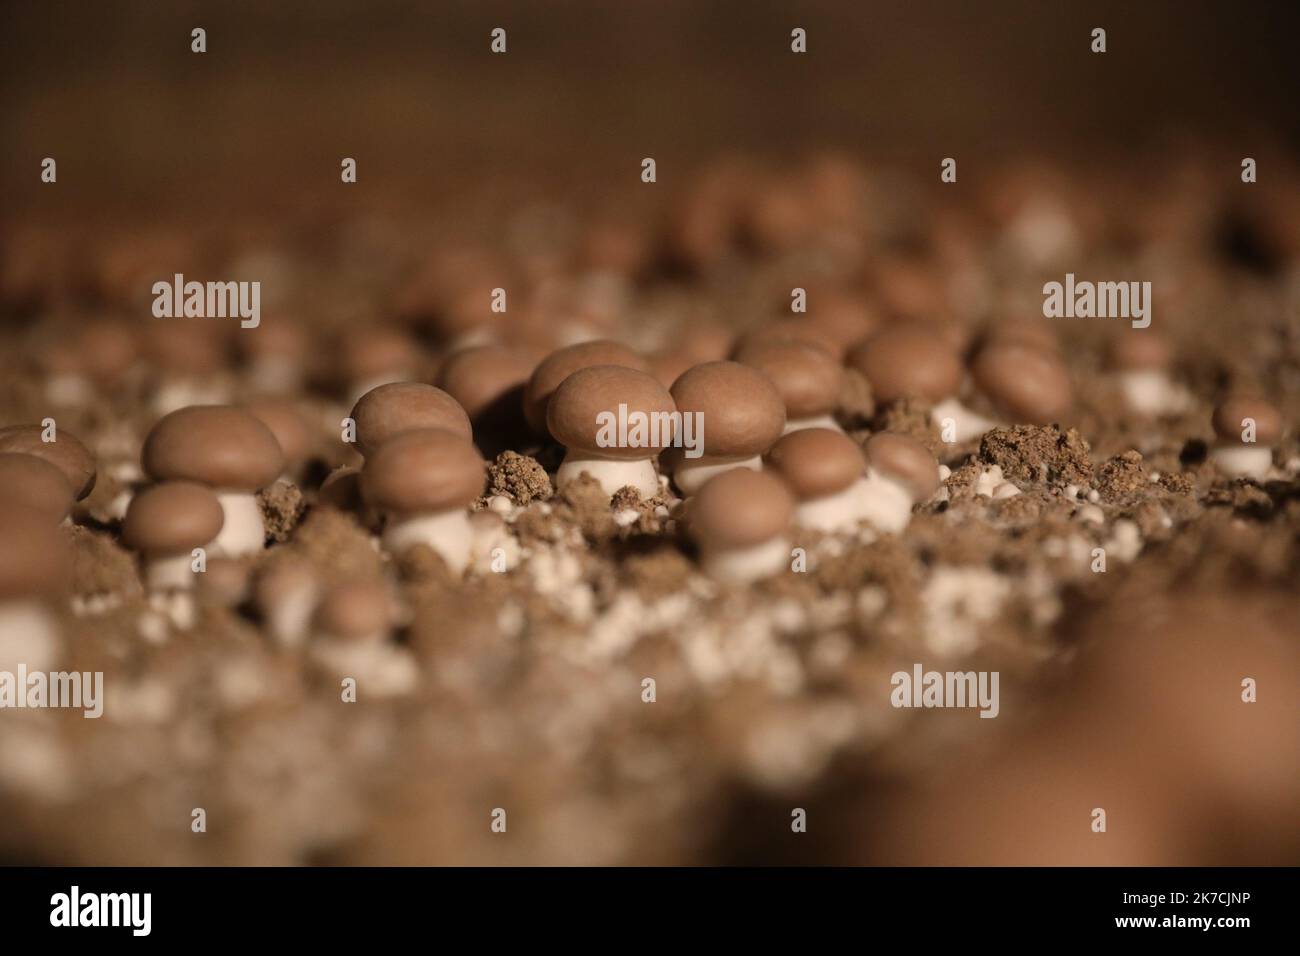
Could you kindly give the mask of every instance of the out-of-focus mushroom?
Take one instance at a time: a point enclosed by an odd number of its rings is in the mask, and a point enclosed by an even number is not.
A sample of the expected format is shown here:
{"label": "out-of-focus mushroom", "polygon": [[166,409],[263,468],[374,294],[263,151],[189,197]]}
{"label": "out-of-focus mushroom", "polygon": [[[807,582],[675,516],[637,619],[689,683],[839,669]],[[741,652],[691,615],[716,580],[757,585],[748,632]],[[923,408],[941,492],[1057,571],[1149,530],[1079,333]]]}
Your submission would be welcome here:
{"label": "out-of-focus mushroom", "polygon": [[206,486],[190,481],[168,481],[147,488],[132,498],[122,525],[123,541],[141,554],[144,582],[150,590],[188,590],[196,586],[193,564],[193,550],[210,546],[221,530],[224,522],[223,508],[216,495]]}
{"label": "out-of-focus mushroom", "polygon": [[795,501],[784,481],[768,472],[745,469],[731,469],[713,477],[702,486],[692,501],[689,516],[689,531],[699,545],[702,568],[713,578],[727,583],[744,584],[771,577],[787,569],[792,556],[788,532]]}
{"label": "out-of-focus mushroom", "polygon": [[1271,470],[1273,447],[1281,440],[1284,430],[1281,413],[1275,405],[1261,397],[1241,395],[1229,398],[1216,407],[1212,422],[1216,435],[1216,442],[1209,456],[1221,470],[1233,477],[1244,476],[1262,480]]}

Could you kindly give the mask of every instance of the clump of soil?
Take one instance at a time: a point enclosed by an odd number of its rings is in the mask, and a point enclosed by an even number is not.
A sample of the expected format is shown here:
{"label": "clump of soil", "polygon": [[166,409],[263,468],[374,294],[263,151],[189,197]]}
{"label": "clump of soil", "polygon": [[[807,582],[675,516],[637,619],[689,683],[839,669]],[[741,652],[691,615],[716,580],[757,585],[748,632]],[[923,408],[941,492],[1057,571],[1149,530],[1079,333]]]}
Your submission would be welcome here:
{"label": "clump of soil", "polygon": [[524,506],[535,500],[548,500],[553,491],[550,479],[542,465],[536,459],[511,451],[503,451],[488,466],[487,490],[483,498],[502,496],[510,498],[516,505]]}
{"label": "clump of soil", "polygon": [[1094,477],[1088,442],[1073,428],[1066,430],[1054,424],[1047,426],[1019,425],[995,428],[985,434],[980,442],[978,457],[981,462],[1000,466],[1005,478],[1033,483],[1045,481],[1050,484],[1088,486]]}

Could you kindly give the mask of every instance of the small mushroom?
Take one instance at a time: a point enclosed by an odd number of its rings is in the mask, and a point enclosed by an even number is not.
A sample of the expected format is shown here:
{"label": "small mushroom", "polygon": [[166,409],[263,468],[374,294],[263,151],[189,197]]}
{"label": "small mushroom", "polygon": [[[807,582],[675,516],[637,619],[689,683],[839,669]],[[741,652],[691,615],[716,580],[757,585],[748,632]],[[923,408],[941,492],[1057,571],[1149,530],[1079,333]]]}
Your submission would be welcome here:
{"label": "small mushroom", "polygon": [[310,424],[297,401],[289,398],[260,398],[246,402],[243,406],[267,427],[275,437],[283,453],[285,461],[285,471],[283,477],[296,481],[310,455],[313,443]]}
{"label": "small mushroom", "polygon": [[306,379],[310,342],[304,325],[290,318],[277,317],[273,320],[262,320],[256,328],[243,330],[237,341],[247,364],[245,374],[254,391],[277,395],[290,394],[299,391]]}
{"label": "small mushroom", "polygon": [[460,404],[468,415],[476,438],[487,454],[492,456],[509,448],[520,447],[527,437],[527,429],[522,427],[520,410],[524,389],[536,363],[531,355],[524,350],[498,345],[486,345],[467,348],[452,354],[441,367],[435,383]]}
{"label": "small mushroom", "polygon": [[733,468],[762,469],[761,457],[779,437],[786,420],[786,411],[777,387],[762,370],[737,362],[717,361],[697,365],[684,372],[673,384],[669,393],[682,417],[683,433],[688,427],[699,432],[693,436],[696,449],[676,448],[665,454],[665,460],[671,462],[674,483],[683,495],[693,495],[710,477]]}
{"label": "small mushroom", "polygon": [[253,601],[268,631],[281,647],[296,647],[305,641],[317,604],[320,587],[317,575],[308,561],[281,552],[270,558],[260,567],[253,584]]}
{"label": "small mushroom", "polygon": [[44,429],[38,425],[17,425],[0,428],[0,452],[22,453],[45,459],[62,471],[71,485],[77,500],[85,499],[94,488],[97,475],[96,458],[82,442],[65,430],[59,428],[55,433],[55,440],[47,443],[43,439]]}
{"label": "small mushroom", "polygon": [[29,509],[0,501],[0,671],[16,672],[21,664],[33,671],[49,670],[56,664],[60,651],[60,638],[56,620],[45,605],[46,600],[59,594],[66,585],[72,559],[64,533],[44,516]]}
{"label": "small mushroom", "polygon": [[866,487],[866,464],[861,447],[840,430],[811,428],[788,433],[773,446],[768,456],[769,467],[783,478],[798,500],[795,510],[795,523],[802,527],[825,532],[851,531],[865,515],[867,502]]}
{"label": "small mushroom", "polygon": [[736,343],[733,357],[755,346],[771,343],[800,342],[820,349],[830,354],[839,362],[845,358],[845,348],[836,336],[824,330],[815,323],[792,318],[783,318],[769,321],[743,334]]}
{"label": "small mushroom", "polygon": [[193,549],[209,547],[221,532],[225,518],[223,508],[217,496],[207,486],[191,481],[166,481],[145,489],[132,499],[122,525],[123,542],[142,555],[142,574],[146,587],[153,591],[188,590],[196,586],[193,559]]}
{"label": "small mushroom", "polygon": [[206,485],[215,492],[224,513],[224,522],[216,539],[211,542],[209,553],[219,557],[235,557],[261,551],[266,541],[266,530],[256,492],[275,481],[284,468],[284,456],[271,430],[247,410],[230,406],[190,406],[168,414],[157,423],[146,438],[142,453],[143,470],[156,481],[191,481]]}
{"label": "small mushroom", "polygon": [[73,490],[63,471],[46,460],[33,455],[4,451],[0,456],[0,501],[22,507],[42,517],[52,525],[57,525],[68,517],[73,501]]}
{"label": "small mushroom", "polygon": [[843,365],[828,352],[808,343],[792,341],[770,341],[745,347],[737,353],[736,360],[759,370],[774,383],[785,406],[786,419],[784,429],[786,433],[805,428],[841,429],[832,415],[840,397],[843,380]]}
{"label": "small mushroom", "polygon": [[865,501],[864,516],[876,528],[885,532],[901,532],[909,523],[913,506],[929,499],[939,488],[940,480],[938,463],[934,455],[919,441],[904,435],[882,432],[872,436],[864,445],[868,465],[866,482],[862,489]]}
{"label": "small mushroom", "polygon": [[472,427],[465,409],[448,393],[431,385],[413,382],[402,382],[383,385],[369,391],[358,400],[351,412],[351,417],[355,423],[357,448],[363,456],[370,456],[389,439],[405,431],[434,428],[452,431],[468,441],[472,440]]}
{"label": "small mushroom", "polygon": [[354,403],[368,393],[391,383],[410,382],[418,377],[425,359],[420,344],[407,332],[399,327],[367,325],[347,330],[339,343],[340,375],[346,396]]}
{"label": "small mushroom", "polygon": [[1012,423],[1045,425],[1061,421],[1073,406],[1073,391],[1068,370],[1059,356],[1052,352],[1021,344],[995,341],[983,346],[971,367],[975,384]]}
{"label": "small mushroom", "polygon": [[529,425],[538,436],[547,435],[547,410],[550,399],[563,381],[579,369],[595,366],[619,366],[649,372],[649,367],[645,359],[628,347],[610,340],[594,340],[564,347],[551,353],[534,369],[526,385],[523,397],[523,412]]}
{"label": "small mushroom", "polygon": [[595,479],[606,494],[612,496],[622,487],[631,486],[644,498],[654,497],[660,487],[654,459],[673,442],[676,430],[676,408],[671,394],[648,373],[615,365],[600,365],[579,370],[567,377],[555,391],[548,405],[547,424],[551,434],[567,451],[556,477],[557,487],[563,488],[584,473]]}
{"label": "small mushroom", "polygon": [[887,328],[868,339],[850,352],[848,362],[868,378],[876,403],[887,404],[906,398],[917,398],[931,404],[931,420],[937,423],[950,418],[955,423],[958,441],[964,441],[981,433],[985,424],[966,409],[957,397],[962,379],[962,361],[957,351],[940,329],[909,324]]}
{"label": "small mushroom", "polygon": [[317,633],[308,654],[314,666],[331,679],[350,677],[356,679],[358,694],[376,698],[385,698],[412,691],[418,682],[418,667],[409,649],[390,642],[394,616],[393,600],[384,581],[352,581],[333,587],[320,603],[315,616]]}
{"label": "small mushroom", "polygon": [[1260,397],[1243,395],[1229,398],[1215,408],[1212,424],[1217,437],[1209,457],[1224,473],[1235,477],[1244,476],[1263,481],[1271,469],[1273,448],[1281,439],[1284,431],[1281,414],[1277,406]]}
{"label": "small mushroom", "polygon": [[788,532],[795,503],[790,491],[782,480],[769,472],[744,469],[731,469],[715,476],[705,483],[692,500],[688,530],[699,545],[702,568],[710,576],[726,583],[743,584],[774,576],[788,569],[791,556]]}
{"label": "small mushroom", "polygon": [[363,498],[386,518],[381,541],[390,553],[399,554],[411,545],[424,544],[441,556],[454,574],[461,574],[470,562],[473,536],[466,509],[482,494],[486,478],[486,465],[472,444],[464,436],[445,429],[428,428],[400,433],[369,454],[360,475]]}
{"label": "small mushroom", "polygon": [[1108,361],[1116,376],[1128,408],[1141,415],[1154,416],[1177,413],[1186,409],[1190,403],[1190,395],[1171,380],[1170,373],[1173,362],[1173,349],[1167,338],[1152,329],[1128,329],[1116,335],[1111,344]]}

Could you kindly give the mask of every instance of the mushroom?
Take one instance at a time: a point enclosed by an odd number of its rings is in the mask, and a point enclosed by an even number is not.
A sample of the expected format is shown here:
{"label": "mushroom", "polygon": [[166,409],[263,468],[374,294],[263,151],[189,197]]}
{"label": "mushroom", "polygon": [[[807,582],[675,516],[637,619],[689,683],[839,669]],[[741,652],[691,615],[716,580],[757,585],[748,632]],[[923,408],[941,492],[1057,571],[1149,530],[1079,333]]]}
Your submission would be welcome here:
{"label": "mushroom", "polygon": [[769,472],[734,468],[715,476],[705,483],[692,500],[688,530],[699,545],[702,568],[710,577],[729,583],[744,584],[779,574],[790,566],[790,544],[787,536],[795,500],[783,481]]}
{"label": "mushroom", "polygon": [[1190,395],[1171,380],[1169,373],[1173,362],[1173,351],[1168,339],[1152,329],[1130,329],[1116,335],[1111,344],[1109,362],[1116,375],[1125,401],[1132,410],[1142,415],[1155,416],[1180,412],[1186,409],[1190,403]]}
{"label": "mushroom", "polygon": [[409,692],[418,682],[418,668],[410,651],[389,641],[394,618],[393,600],[384,581],[351,581],[333,587],[321,602],[315,614],[317,638],[310,646],[309,655],[315,667],[331,678],[351,677],[357,681],[359,693],[381,698]]}
{"label": "mushroom", "polygon": [[291,319],[277,317],[274,321],[262,321],[256,328],[244,330],[237,340],[247,364],[246,376],[254,391],[280,395],[294,393],[300,389],[306,377],[309,340],[303,325]]}
{"label": "mushroom", "polygon": [[631,486],[644,498],[654,497],[660,488],[654,460],[663,449],[673,443],[680,420],[671,394],[648,373],[615,365],[599,365],[578,370],[563,380],[548,404],[547,424],[551,434],[567,451],[556,477],[557,487],[562,488],[585,473],[597,480],[606,495],[612,496],[622,487]]}
{"label": "mushroom", "polygon": [[1068,370],[1059,356],[1055,353],[1019,343],[995,341],[983,346],[971,367],[975,384],[994,405],[1015,424],[1032,424],[1043,425],[1058,422],[1070,411],[1073,403],[1073,392]]}
{"label": "mushroom", "polygon": [[840,396],[843,379],[843,367],[833,355],[811,344],[793,341],[770,341],[747,346],[737,353],[736,360],[761,371],[774,383],[784,404],[786,418],[784,429],[786,433],[804,428],[818,428],[841,429],[833,417]]}
{"label": "mushroom", "polygon": [[43,602],[63,589],[70,567],[70,556],[64,534],[44,516],[22,507],[0,501],[0,671],[16,672],[21,664],[34,671],[49,670],[56,664],[60,650],[57,623]]}
{"label": "mushroom", "polygon": [[469,440],[456,432],[438,428],[426,428],[397,434],[368,455],[361,473],[361,491],[366,502],[386,518],[381,541],[390,553],[396,554],[413,545],[424,544],[441,556],[455,575],[463,572],[471,559],[472,535],[467,509],[483,492],[487,466]]}
{"label": "mushroom", "polygon": [[226,370],[230,344],[220,326],[206,319],[188,318],[151,319],[143,339],[149,364],[153,371],[154,385],[151,406],[155,414],[164,415],[187,406],[229,402],[232,392],[232,384]]}
{"label": "mushroom", "polygon": [[712,476],[733,468],[762,469],[761,457],[779,437],[786,420],[786,411],[777,387],[763,371],[737,362],[717,361],[697,365],[683,373],[672,385],[670,395],[681,416],[684,431],[689,415],[700,427],[695,437],[696,449],[673,449],[670,453],[674,482],[683,495],[692,495]]}
{"label": "mushroom", "polygon": [[156,424],[145,440],[141,458],[144,471],[155,481],[181,480],[202,483],[213,489],[222,507],[225,521],[208,551],[215,557],[235,557],[260,551],[265,545],[266,531],[256,492],[275,481],[284,468],[284,456],[272,432],[249,411],[231,406],[190,406],[168,414]]}
{"label": "mushroom", "polygon": [[448,393],[431,385],[413,382],[401,382],[382,385],[367,392],[355,403],[350,416],[355,423],[357,448],[363,456],[369,456],[392,437],[406,431],[433,428],[449,430],[469,441],[472,437],[472,427],[465,409]]}
{"label": "mushroom", "polygon": [[307,461],[313,446],[311,427],[298,402],[289,398],[259,398],[247,402],[242,405],[269,429],[280,446],[285,462],[285,472],[281,477],[296,481]]}
{"label": "mushroom", "polygon": [[194,549],[210,547],[221,531],[225,520],[223,506],[211,489],[194,481],[166,481],[143,490],[132,499],[122,525],[123,542],[142,555],[142,574],[146,587],[153,591],[186,590],[196,587],[195,576],[192,567]]}
{"label": "mushroom", "polygon": [[552,395],[565,379],[578,370],[593,366],[619,366],[649,372],[649,367],[646,361],[632,349],[611,340],[593,340],[561,348],[548,355],[532,372],[523,394],[523,412],[528,423],[535,433],[542,436],[547,435],[547,408]]}
{"label": "mushroom", "polygon": [[736,343],[733,357],[754,346],[774,342],[799,342],[819,348],[829,353],[839,362],[845,358],[845,348],[837,338],[813,322],[791,318],[781,318],[764,323],[743,334]]}
{"label": "mushroom", "polygon": [[536,364],[532,356],[522,350],[500,345],[485,345],[463,349],[451,355],[439,370],[435,383],[459,403],[468,415],[476,437],[489,455],[521,445],[528,431],[522,426],[520,408],[524,389]]}
{"label": "mushroom", "polygon": [[920,442],[905,435],[883,432],[871,436],[864,446],[868,465],[866,483],[862,488],[865,504],[863,515],[876,528],[885,532],[901,532],[909,523],[913,505],[926,501],[938,490],[940,482],[938,462],[933,454]]}
{"label": "mushroom", "polygon": [[1272,467],[1272,448],[1280,441],[1284,430],[1280,411],[1275,405],[1259,397],[1243,395],[1229,398],[1216,407],[1212,421],[1217,440],[1209,456],[1224,473],[1235,477],[1244,475],[1262,481]]}
{"label": "mushroom", "polygon": [[73,501],[73,490],[63,472],[48,461],[33,455],[4,451],[0,456],[0,501],[22,507],[42,517],[52,525],[57,525],[68,517]]}
{"label": "mushroom", "polygon": [[94,488],[97,475],[96,458],[81,441],[65,430],[60,429],[55,432],[55,440],[48,442],[43,441],[44,428],[38,425],[15,425],[0,429],[0,452],[11,452],[31,455],[44,459],[61,470],[72,487],[77,501],[86,498]]}
{"label": "mushroom", "polygon": [[773,446],[768,456],[769,467],[784,479],[798,500],[795,510],[795,523],[803,527],[825,532],[835,532],[853,528],[864,517],[867,503],[866,464],[861,447],[841,431],[821,428],[810,428],[788,433]]}
{"label": "mushroom", "polygon": [[867,377],[877,403],[886,404],[906,398],[917,398],[931,404],[931,421],[942,426],[945,419],[953,421],[955,442],[964,442],[980,435],[994,424],[970,411],[957,397],[962,382],[963,370],[960,355],[942,329],[910,325],[887,328],[868,339],[850,352],[848,362]]}
{"label": "mushroom", "polygon": [[354,403],[362,396],[380,387],[397,382],[407,382],[417,378],[424,360],[421,348],[414,338],[403,329],[390,326],[367,325],[347,330],[339,344],[342,380],[348,400]]}
{"label": "mushroom", "polygon": [[285,648],[297,646],[305,640],[317,603],[320,587],[317,575],[308,561],[279,551],[259,568],[253,587],[253,601],[268,630],[277,643]]}

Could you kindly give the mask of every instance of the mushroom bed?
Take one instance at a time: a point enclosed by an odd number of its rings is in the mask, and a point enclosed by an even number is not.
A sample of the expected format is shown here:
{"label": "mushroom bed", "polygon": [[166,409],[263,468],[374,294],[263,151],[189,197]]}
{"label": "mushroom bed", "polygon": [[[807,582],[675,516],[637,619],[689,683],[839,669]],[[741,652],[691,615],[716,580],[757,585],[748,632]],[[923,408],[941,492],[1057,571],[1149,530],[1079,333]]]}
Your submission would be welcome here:
{"label": "mushroom bed", "polygon": [[[1267,200],[1243,205],[1220,169],[1159,186],[1080,171],[1072,189],[1011,170],[955,197],[885,188],[887,171],[824,155],[761,170],[716,163],[684,189],[621,213],[575,205],[558,229],[430,242],[426,219],[333,224],[338,243],[267,225],[210,236],[161,225],[64,241],[35,224],[5,223],[0,308],[0,668],[103,673],[103,716],[47,707],[0,710],[0,861],[85,864],[1282,863],[1296,860],[1298,630],[1300,626],[1300,181],[1274,165]],[[152,318],[134,293],[183,267],[185,275],[261,278],[266,305],[256,328],[223,318]],[[1152,282],[1150,322],[1046,316],[1043,285],[1071,274],[1129,279],[1135,261]],[[930,672],[996,676],[991,700],[931,708],[911,685]],[[677,415],[679,441],[600,425],[622,405],[627,418]],[[1092,840],[1089,813],[1102,806],[1113,826]]]}

